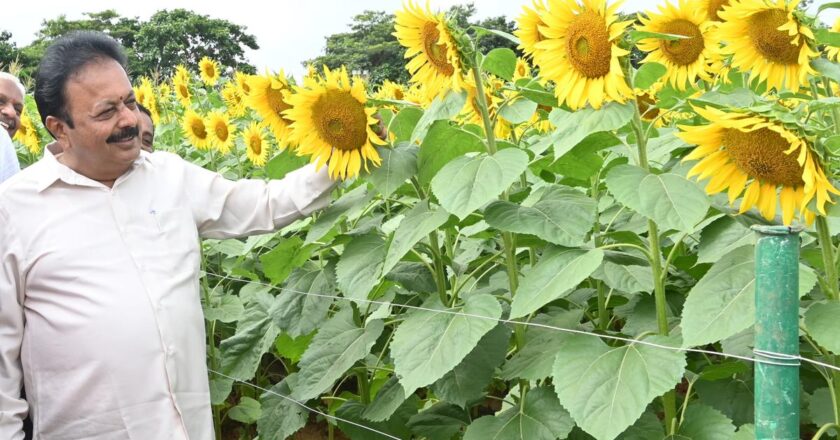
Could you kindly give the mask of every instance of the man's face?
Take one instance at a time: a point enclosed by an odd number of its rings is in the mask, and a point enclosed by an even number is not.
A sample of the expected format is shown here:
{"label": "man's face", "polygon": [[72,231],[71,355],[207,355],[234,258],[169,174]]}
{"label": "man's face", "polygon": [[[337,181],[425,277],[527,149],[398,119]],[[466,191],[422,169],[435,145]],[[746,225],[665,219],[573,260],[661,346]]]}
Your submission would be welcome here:
{"label": "man's face", "polygon": [[139,155],[140,143],[137,139],[139,113],[132,88],[124,69],[115,61],[111,59],[91,61],[69,79],[65,86],[66,110],[75,127],[71,127],[64,121],[56,119],[56,131],[65,153],[90,177],[115,178],[124,173]]}
{"label": "man's face", "polygon": [[20,126],[20,117],[23,110],[23,97],[19,89],[13,81],[4,78],[0,80],[0,119],[1,125],[6,130],[12,138]]}
{"label": "man's face", "polygon": [[142,149],[151,153],[155,150],[153,144],[154,138],[154,127],[153,122],[150,116],[142,112],[139,112],[139,135]]}

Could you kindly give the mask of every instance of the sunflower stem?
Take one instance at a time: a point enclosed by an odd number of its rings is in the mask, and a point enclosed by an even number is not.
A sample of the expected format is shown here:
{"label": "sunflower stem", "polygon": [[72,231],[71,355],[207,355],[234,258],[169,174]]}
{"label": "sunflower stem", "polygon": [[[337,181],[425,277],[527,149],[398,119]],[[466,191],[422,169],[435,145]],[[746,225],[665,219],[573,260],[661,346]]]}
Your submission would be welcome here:
{"label": "sunflower stem", "polygon": [[827,220],[824,215],[816,215],[815,224],[818,235],[818,241],[820,246],[828,289],[825,293],[832,300],[838,300],[840,289],[838,289],[838,282],[837,269],[834,263],[834,248],[831,238],[831,234]]}
{"label": "sunflower stem", "polygon": [[[831,111],[834,127],[835,133],[840,133],[840,110],[835,106],[831,106]],[[830,97],[834,95],[831,89],[831,83],[828,77],[823,77],[823,83],[825,90],[826,96]]]}

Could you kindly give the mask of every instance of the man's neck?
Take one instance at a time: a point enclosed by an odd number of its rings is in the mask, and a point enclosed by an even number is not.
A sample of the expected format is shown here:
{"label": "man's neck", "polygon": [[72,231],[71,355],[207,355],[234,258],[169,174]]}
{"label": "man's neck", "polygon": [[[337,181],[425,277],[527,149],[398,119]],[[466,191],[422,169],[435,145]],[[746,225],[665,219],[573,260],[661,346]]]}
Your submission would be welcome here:
{"label": "man's neck", "polygon": [[[112,188],[116,180],[120,176],[113,176],[117,173],[95,173],[82,167],[75,159],[75,157],[64,152],[55,157],[57,161],[71,169],[77,173],[102,184],[109,188]],[[122,175],[126,170],[118,175]]]}

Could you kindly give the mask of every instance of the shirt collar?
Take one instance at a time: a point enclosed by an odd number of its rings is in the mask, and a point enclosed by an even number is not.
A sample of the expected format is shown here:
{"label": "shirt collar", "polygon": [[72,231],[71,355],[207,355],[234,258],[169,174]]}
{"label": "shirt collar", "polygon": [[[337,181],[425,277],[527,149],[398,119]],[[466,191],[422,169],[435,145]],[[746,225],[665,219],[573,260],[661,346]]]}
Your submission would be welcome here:
{"label": "shirt collar", "polygon": [[[64,153],[55,155],[51,149],[51,147],[55,148],[56,142],[53,142],[44,149],[44,156],[39,161],[42,165],[39,170],[39,174],[37,178],[37,191],[42,192],[58,180],[61,180],[71,185],[94,186],[94,181],[77,173],[68,167],[58,161],[57,157]],[[150,153],[141,150],[137,159],[133,163],[127,174],[135,168],[151,163]]]}

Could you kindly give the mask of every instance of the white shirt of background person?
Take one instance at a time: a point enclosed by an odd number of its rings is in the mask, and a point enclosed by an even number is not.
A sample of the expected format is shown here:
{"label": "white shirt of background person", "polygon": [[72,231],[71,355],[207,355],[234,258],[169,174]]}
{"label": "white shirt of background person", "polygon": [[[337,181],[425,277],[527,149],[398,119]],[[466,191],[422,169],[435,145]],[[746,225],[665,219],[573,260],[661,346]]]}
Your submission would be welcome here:
{"label": "white shirt of background person", "polygon": [[13,175],[20,171],[20,167],[14,145],[6,130],[0,129],[0,183],[6,180]]}

